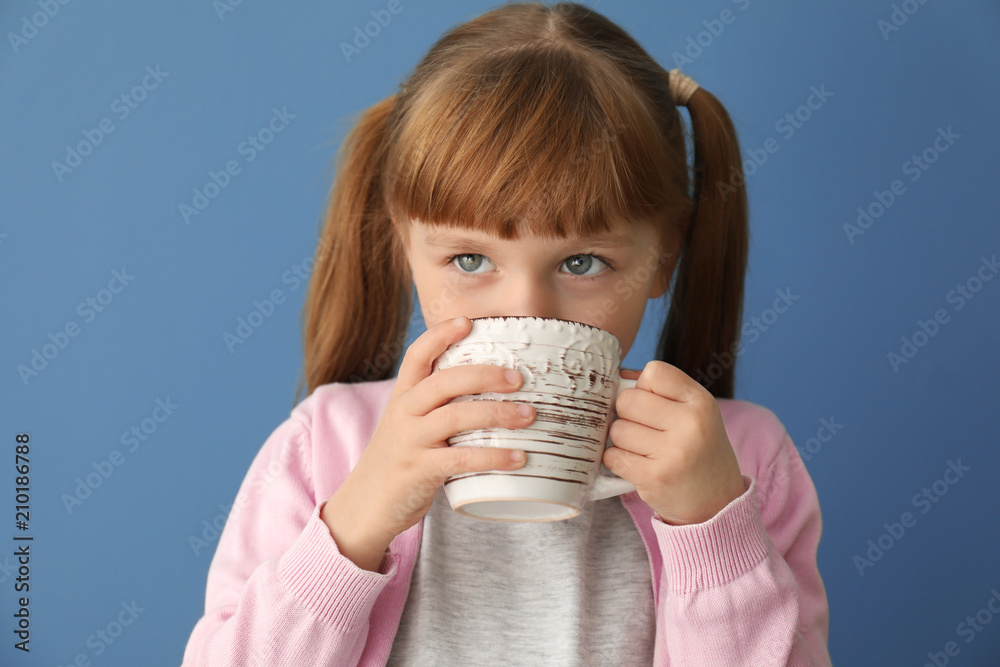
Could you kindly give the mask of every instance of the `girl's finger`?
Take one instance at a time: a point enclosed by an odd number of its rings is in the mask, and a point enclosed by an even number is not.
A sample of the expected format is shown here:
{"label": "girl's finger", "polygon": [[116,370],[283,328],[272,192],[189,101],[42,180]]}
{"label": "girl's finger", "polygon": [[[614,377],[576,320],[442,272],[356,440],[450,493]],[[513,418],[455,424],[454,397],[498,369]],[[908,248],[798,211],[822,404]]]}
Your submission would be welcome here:
{"label": "girl's finger", "polygon": [[633,388],[629,388],[621,391],[615,402],[615,412],[617,416],[661,431],[671,430],[683,417],[684,405],[675,401],[667,400],[663,397],[648,390]]}
{"label": "girl's finger", "polygon": [[620,369],[620,374],[622,378],[629,379],[638,379],[641,373],[642,372],[638,370],[628,369]]}
{"label": "girl's finger", "polygon": [[501,366],[482,364],[473,364],[453,367],[439,370],[423,380],[419,391],[410,392],[405,399],[405,408],[408,413],[415,416],[423,416],[446,404],[455,397],[488,392],[509,392],[517,390],[523,385],[524,377],[519,371]]}
{"label": "girl's finger", "polygon": [[[419,434],[419,439],[424,442],[445,443],[448,438],[461,431],[494,428],[512,429],[525,427],[534,421],[536,414],[532,406],[512,401],[484,400],[480,401],[463,401],[442,406],[433,411],[424,419],[419,422],[422,430]],[[524,409],[527,414],[521,414],[520,409]]]}
{"label": "girl's finger", "polygon": [[447,478],[459,474],[492,471],[492,470],[505,471],[517,470],[524,465],[525,457],[523,450],[487,447],[470,447],[459,446],[440,448],[431,452],[436,469],[439,473],[442,484]]}
{"label": "girl's finger", "polygon": [[613,473],[637,486],[644,486],[645,478],[644,472],[648,467],[648,461],[644,456],[636,454],[625,449],[616,446],[607,448],[604,452],[601,462]]}
{"label": "girl's finger", "polygon": [[609,434],[612,443],[615,447],[640,456],[649,456],[658,450],[658,439],[663,437],[661,432],[632,421],[620,419],[613,421]]}
{"label": "girl's finger", "polygon": [[683,371],[675,366],[659,360],[652,360],[646,364],[637,382],[636,387],[650,391],[660,396],[678,402],[687,403],[703,399],[709,392]]}
{"label": "girl's finger", "polygon": [[449,345],[467,335],[471,329],[471,323],[468,318],[461,317],[441,322],[421,334],[407,349],[397,374],[397,379],[393,394],[406,392],[422,380],[431,375],[434,361],[447,349]]}

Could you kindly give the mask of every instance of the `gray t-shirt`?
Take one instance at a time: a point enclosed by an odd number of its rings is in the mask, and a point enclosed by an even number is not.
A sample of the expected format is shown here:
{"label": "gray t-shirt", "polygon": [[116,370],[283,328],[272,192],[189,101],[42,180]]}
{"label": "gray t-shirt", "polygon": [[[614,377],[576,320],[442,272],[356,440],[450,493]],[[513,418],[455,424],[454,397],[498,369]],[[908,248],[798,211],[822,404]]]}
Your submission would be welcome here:
{"label": "gray t-shirt", "polygon": [[515,665],[556,667],[588,665],[645,666],[652,665],[655,623],[649,560],[642,538],[618,497],[589,502],[581,514],[570,520],[536,523],[495,522],[466,517],[451,510],[443,490],[439,490],[424,522],[421,547],[388,665],[425,666]]}

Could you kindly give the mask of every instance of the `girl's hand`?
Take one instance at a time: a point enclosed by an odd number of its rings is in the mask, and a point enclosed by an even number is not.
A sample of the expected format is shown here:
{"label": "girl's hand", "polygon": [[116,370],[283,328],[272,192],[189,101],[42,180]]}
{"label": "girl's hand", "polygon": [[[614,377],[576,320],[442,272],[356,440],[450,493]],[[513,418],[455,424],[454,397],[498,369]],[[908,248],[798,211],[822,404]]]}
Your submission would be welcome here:
{"label": "girl's hand", "polygon": [[701,523],[713,517],[730,502],[746,491],[736,455],[728,438],[717,402],[707,390],[678,368],[664,362],[653,360],[641,371],[622,370],[622,377],[638,379],[636,387],[623,390],[615,403],[618,419],[611,424],[610,435],[613,445],[606,450],[602,461],[608,469],[635,485],[640,498],[651,507],[663,522],[674,525]]}
{"label": "girl's hand", "polygon": [[392,538],[422,520],[443,482],[452,475],[493,470],[513,471],[524,466],[523,450],[447,446],[447,438],[463,430],[490,428],[523,428],[535,419],[534,409],[529,405],[526,417],[518,412],[518,403],[494,400],[448,403],[453,397],[486,392],[511,392],[520,388],[524,379],[519,371],[492,365],[464,365],[431,372],[434,361],[453,343],[471,332],[471,322],[464,317],[458,327],[450,319],[435,325],[418,337],[406,351],[399,370],[395,387],[377,426],[356,466],[323,508],[321,516],[328,525],[341,553],[360,567],[376,572]]}

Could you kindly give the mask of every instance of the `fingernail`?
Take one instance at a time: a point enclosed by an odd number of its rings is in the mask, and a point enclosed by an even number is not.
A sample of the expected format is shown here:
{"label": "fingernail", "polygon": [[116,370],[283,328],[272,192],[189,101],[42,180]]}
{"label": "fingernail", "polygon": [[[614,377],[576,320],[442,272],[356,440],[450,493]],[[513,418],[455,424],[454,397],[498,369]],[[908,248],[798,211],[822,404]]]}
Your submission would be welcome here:
{"label": "fingernail", "polygon": [[516,385],[522,378],[521,372],[514,370],[505,370],[505,377],[509,384]]}
{"label": "fingernail", "polygon": [[517,404],[517,410],[520,415],[525,418],[529,417],[531,414],[531,407],[526,404]]}
{"label": "fingernail", "polygon": [[453,319],[453,324],[455,328],[460,328],[464,325],[467,320],[466,316],[460,316]]}
{"label": "fingernail", "polygon": [[511,451],[510,456],[511,460],[515,462],[522,462],[525,458],[525,453],[519,450]]}

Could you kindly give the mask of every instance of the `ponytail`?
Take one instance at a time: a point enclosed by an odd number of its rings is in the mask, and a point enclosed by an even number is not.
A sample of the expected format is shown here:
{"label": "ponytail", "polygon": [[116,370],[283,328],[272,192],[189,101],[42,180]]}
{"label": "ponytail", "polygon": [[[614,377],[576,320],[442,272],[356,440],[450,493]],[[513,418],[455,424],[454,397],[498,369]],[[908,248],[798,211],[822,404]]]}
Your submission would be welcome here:
{"label": "ponytail", "polygon": [[693,210],[683,242],[667,319],[657,345],[657,358],[676,366],[703,385],[717,398],[732,398],[742,315],[744,286],[748,249],[748,206],[738,138],[730,117],[718,99],[703,88],[697,88],[687,101],[693,132]]}
{"label": "ponytail", "polygon": [[327,213],[318,245],[303,312],[304,369],[296,394],[296,403],[303,388],[310,394],[319,386],[327,383],[381,380],[392,376],[403,349],[412,306],[406,261],[382,196],[383,138],[397,98],[394,94],[366,110],[342,143],[337,160],[337,175],[332,186]]}

